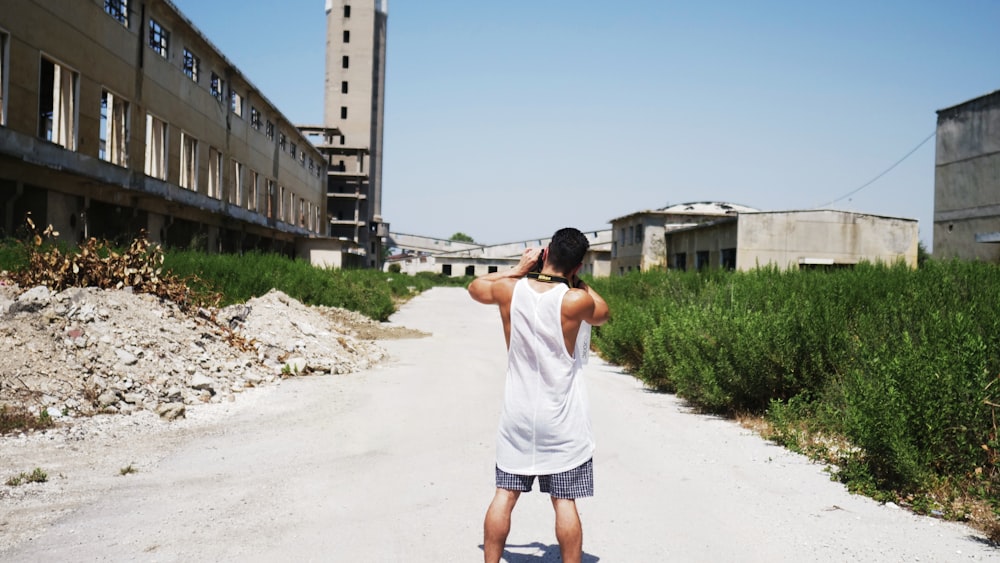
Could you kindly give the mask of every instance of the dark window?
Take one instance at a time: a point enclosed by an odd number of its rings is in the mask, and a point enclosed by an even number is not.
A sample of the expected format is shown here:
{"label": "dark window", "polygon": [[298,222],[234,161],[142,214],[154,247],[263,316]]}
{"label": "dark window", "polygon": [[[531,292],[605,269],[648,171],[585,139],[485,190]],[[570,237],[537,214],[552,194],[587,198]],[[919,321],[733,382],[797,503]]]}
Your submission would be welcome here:
{"label": "dark window", "polygon": [[721,249],[721,268],[729,270],[734,270],[736,267],[736,249],[734,248]]}
{"label": "dark window", "polygon": [[351,15],[351,6],[349,5],[345,5],[344,8],[344,17],[348,19]]}
{"label": "dark window", "polygon": [[286,150],[287,143],[287,139],[285,134],[283,133],[279,133],[279,146],[282,151]]}
{"label": "dark window", "polygon": [[259,131],[261,128],[261,112],[255,107],[251,107],[251,125],[253,129]]}
{"label": "dark window", "polygon": [[268,140],[274,140],[274,124],[268,119],[265,126],[265,135]]}
{"label": "dark window", "polygon": [[674,255],[674,268],[682,271],[686,271],[686,253],[678,253]]}
{"label": "dark window", "polygon": [[350,31],[348,30],[344,30],[343,33],[343,42],[345,43],[349,43],[350,41]]}
{"label": "dark window", "polygon": [[494,273],[498,271],[498,267],[496,266],[488,266],[488,273]]}
{"label": "dark window", "polygon": [[128,0],[105,0],[105,11],[112,17],[127,28],[128,26]]}
{"label": "dark window", "polygon": [[442,267],[442,274],[447,276],[451,276],[452,272],[452,266],[449,264],[444,264]]}
{"label": "dark window", "polygon": [[346,81],[342,81],[341,89],[343,94],[347,94],[348,92],[348,82]]}
{"label": "dark window", "polygon": [[706,269],[710,266],[709,262],[710,258],[710,254],[709,251],[697,251],[695,259],[695,266],[696,270],[700,271]]}
{"label": "dark window", "polygon": [[475,267],[472,265],[470,265],[465,268],[465,275],[468,276],[474,276],[475,274]]}
{"label": "dark window", "polygon": [[349,56],[345,55],[342,58],[342,68],[349,68]]}
{"label": "dark window", "polygon": [[348,114],[348,108],[343,106],[342,106],[340,111],[341,115],[341,119],[346,119]]}

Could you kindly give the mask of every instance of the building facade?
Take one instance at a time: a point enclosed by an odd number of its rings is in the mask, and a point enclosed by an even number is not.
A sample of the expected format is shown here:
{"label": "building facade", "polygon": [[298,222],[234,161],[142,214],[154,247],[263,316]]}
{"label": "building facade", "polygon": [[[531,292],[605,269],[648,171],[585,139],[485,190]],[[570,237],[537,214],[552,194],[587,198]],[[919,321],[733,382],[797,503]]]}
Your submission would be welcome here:
{"label": "building facade", "polygon": [[831,210],[789,211],[766,212],[736,204],[717,202],[698,202],[674,205],[653,211],[641,211],[612,220],[612,244],[610,268],[613,275],[624,275],[631,271],[708,269],[748,270],[761,266],[773,266],[782,269],[794,268],[850,266],[863,261],[889,263],[904,262],[911,267],[917,266],[918,234],[915,220]]}
{"label": "building facade", "polygon": [[933,244],[934,257],[980,260],[996,263],[1000,261],[1000,90],[937,112]]}
{"label": "building facade", "polygon": [[[612,243],[611,247],[610,272],[621,275],[634,270],[644,271],[652,269],[664,269],[667,265],[666,235],[671,231],[730,217],[740,212],[754,211],[753,208],[737,204],[721,202],[692,202],[667,206],[661,209],[640,211],[611,220]],[[679,264],[671,264],[672,268]]]}
{"label": "building facade", "polygon": [[327,176],[328,206],[330,236],[357,244],[368,267],[381,268],[384,240],[388,235],[388,225],[384,223],[381,215],[382,157],[384,118],[386,39],[388,11],[387,0],[326,0],[327,32],[324,125],[324,139],[319,147],[329,165]]}
{"label": "building facade", "polygon": [[36,224],[50,224],[70,243],[93,237],[116,239],[146,231],[151,241],[211,251],[272,250],[295,254],[296,242],[327,234],[326,158],[169,0],[6,0],[0,16],[0,232],[13,235],[30,212]]}

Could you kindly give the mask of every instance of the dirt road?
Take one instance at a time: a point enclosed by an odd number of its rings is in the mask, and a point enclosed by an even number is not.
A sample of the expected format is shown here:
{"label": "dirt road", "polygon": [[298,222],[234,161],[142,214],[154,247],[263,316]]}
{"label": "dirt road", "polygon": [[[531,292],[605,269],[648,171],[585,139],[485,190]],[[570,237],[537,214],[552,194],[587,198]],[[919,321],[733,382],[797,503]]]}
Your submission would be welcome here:
{"label": "dirt road", "polygon": [[[374,369],[353,375],[294,378],[252,400],[252,405],[199,424],[196,414],[183,431],[161,435],[124,434],[112,444],[119,459],[150,459],[135,475],[95,477],[68,464],[64,480],[92,479],[76,506],[60,505],[51,522],[0,556],[4,561],[242,561],[465,562],[481,560],[481,518],[493,491],[493,442],[503,385],[504,351],[499,319],[493,308],[476,304],[460,289],[434,289],[413,300],[392,318],[393,322],[432,333],[432,337],[384,342],[393,359]],[[586,562],[629,563],[680,561],[981,561],[1000,557],[978,534],[964,526],[915,515],[849,494],[817,465],[768,443],[731,422],[691,413],[673,396],[647,392],[630,377],[594,358],[586,369],[598,448],[595,460],[596,497],[580,501]],[[559,562],[549,501],[537,491],[523,497],[516,510],[505,561],[519,563]],[[118,467],[117,458],[102,465],[98,459],[86,467]]]}

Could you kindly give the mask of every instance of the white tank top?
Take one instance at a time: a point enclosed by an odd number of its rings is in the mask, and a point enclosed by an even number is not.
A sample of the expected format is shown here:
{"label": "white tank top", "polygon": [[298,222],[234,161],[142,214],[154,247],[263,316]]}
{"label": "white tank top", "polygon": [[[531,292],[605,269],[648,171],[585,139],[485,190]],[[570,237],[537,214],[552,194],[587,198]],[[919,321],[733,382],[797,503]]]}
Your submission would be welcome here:
{"label": "white tank top", "polygon": [[526,278],[515,284],[510,311],[510,342],[504,399],[497,442],[497,466],[505,472],[522,475],[545,475],[563,472],[580,466],[592,457],[595,448],[588,411],[588,403],[582,372],[590,342],[590,324],[581,325],[572,357],[566,350],[561,321],[562,300],[568,289],[564,284],[557,284],[542,292],[535,291]]}

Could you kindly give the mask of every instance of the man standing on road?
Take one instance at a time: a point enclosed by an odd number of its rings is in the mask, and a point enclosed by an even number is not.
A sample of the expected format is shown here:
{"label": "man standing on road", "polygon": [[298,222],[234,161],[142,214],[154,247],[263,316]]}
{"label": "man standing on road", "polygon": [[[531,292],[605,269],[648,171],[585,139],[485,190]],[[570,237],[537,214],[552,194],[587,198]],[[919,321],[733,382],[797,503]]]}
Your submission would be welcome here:
{"label": "man standing on road", "polygon": [[564,563],[580,562],[582,555],[582,527],[574,499],[593,496],[592,458],[594,447],[582,372],[590,344],[590,326],[602,325],[609,317],[609,308],[601,296],[577,277],[590,242],[578,229],[564,228],[556,231],[547,249],[525,249],[518,265],[504,272],[496,272],[475,278],[467,290],[477,302],[499,306],[508,352],[508,363],[503,407],[497,440],[496,493],[486,513],[484,525],[484,553],[486,563],[499,563],[510,528],[511,514],[521,492],[530,491],[536,476],[541,490],[550,494],[555,514],[555,530]]}

